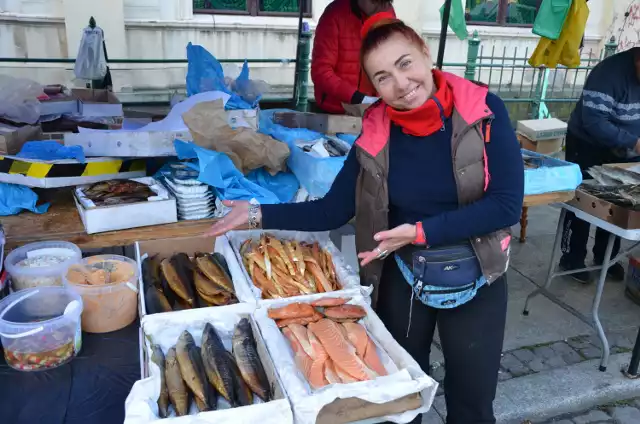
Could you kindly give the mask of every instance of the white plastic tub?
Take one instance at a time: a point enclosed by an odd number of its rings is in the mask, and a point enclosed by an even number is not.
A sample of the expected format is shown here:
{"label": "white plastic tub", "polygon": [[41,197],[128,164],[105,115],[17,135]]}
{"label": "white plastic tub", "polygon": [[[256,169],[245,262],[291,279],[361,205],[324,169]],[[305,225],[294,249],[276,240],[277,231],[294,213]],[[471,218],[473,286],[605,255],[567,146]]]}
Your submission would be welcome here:
{"label": "white plastic tub", "polygon": [[82,329],[87,332],[94,333],[104,333],[119,330],[131,324],[137,316],[139,270],[135,261],[123,256],[115,255],[97,255],[83,259],[80,263],[71,265],[64,277],[65,283],[82,297],[84,304],[84,308],[82,316]]}
{"label": "white plastic tub", "polygon": [[51,241],[27,244],[12,251],[6,256],[5,267],[11,278],[13,291],[17,291],[35,287],[50,286],[63,286],[63,277],[69,266],[81,260],[81,251],[75,244],[62,241]]}
{"label": "white plastic tub", "polygon": [[7,364],[15,369],[23,371],[33,371],[50,369],[65,364],[78,354],[81,348],[81,331],[80,318],[83,306],[81,297],[69,289],[62,287],[38,287],[14,293],[0,301],[0,335]]}

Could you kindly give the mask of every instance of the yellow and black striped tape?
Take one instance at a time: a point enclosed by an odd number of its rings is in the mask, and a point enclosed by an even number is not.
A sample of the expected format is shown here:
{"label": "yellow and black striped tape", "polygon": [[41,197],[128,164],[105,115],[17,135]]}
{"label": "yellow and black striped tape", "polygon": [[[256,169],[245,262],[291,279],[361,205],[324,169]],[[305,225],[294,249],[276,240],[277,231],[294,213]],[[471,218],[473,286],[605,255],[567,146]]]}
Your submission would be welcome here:
{"label": "yellow and black striped tape", "polygon": [[21,174],[29,177],[38,178],[84,177],[112,174],[127,172],[146,171],[145,161],[140,159],[113,159],[106,161],[87,162],[87,163],[56,164],[36,162],[28,162],[2,156],[0,156],[0,173],[15,174]]}

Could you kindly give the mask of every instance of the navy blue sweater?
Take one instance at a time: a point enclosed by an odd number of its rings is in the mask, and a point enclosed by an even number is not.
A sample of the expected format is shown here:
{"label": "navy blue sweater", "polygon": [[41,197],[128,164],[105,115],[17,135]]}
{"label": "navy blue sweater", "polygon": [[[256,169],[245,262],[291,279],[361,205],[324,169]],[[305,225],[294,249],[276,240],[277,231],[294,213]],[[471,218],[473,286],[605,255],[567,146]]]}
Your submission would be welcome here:
{"label": "navy blue sweater", "polygon": [[[489,170],[491,177],[487,191],[481,199],[465,207],[459,208],[451,154],[451,118],[445,121],[445,131],[439,131],[427,137],[415,137],[404,134],[399,127],[392,126],[390,139],[389,200],[390,204],[389,219],[390,228],[406,223],[414,224],[421,220],[429,245],[434,246],[458,243],[472,237],[483,235],[511,226],[519,220],[523,200],[524,176],[522,155],[506,109],[500,98],[491,93],[487,95],[487,104],[496,117],[492,121],[490,142],[486,146]],[[329,191],[324,198],[314,201],[296,204],[262,205],[263,228],[309,231],[323,231],[339,228],[355,216],[355,203],[356,183],[360,168],[353,148]]]}
{"label": "navy blue sweater", "polygon": [[585,84],[582,95],[573,111],[568,124],[568,130],[576,137],[586,142],[607,147],[633,149],[640,136],[640,84],[634,62],[636,54],[640,54],[640,48],[636,47],[605,59],[593,68]]}

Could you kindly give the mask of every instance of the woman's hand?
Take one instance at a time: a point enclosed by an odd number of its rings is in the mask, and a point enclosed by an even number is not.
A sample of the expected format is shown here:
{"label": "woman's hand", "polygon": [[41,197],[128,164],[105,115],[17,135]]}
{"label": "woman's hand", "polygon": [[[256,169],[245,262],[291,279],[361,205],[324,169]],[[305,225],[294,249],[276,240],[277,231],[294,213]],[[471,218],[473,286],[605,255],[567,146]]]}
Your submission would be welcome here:
{"label": "woman's hand", "polygon": [[416,225],[404,224],[390,230],[377,233],[374,237],[376,241],[380,242],[377,248],[372,251],[364,252],[357,254],[361,261],[360,265],[364,266],[377,259],[383,259],[393,252],[413,242],[416,238]]}
{"label": "woman's hand", "polygon": [[[233,201],[222,201],[223,205],[231,208],[231,211],[213,225],[205,234],[205,236],[219,236],[236,229],[249,229],[249,213],[250,203],[247,201],[239,201],[235,200]],[[261,214],[258,210],[258,222],[261,222]]]}

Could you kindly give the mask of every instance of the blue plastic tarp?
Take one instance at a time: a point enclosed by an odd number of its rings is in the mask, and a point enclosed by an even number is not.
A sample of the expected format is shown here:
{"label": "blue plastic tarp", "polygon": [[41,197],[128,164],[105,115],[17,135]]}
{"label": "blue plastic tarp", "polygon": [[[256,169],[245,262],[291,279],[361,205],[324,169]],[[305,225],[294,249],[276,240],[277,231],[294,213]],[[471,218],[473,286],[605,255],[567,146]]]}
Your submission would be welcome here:
{"label": "blue plastic tarp", "polygon": [[532,158],[537,168],[525,169],[525,180],[524,195],[533,195],[559,191],[575,190],[582,182],[582,174],[578,165],[570,162],[568,162],[523,149],[522,153],[524,157]]}
{"label": "blue plastic tarp", "polygon": [[[323,134],[303,128],[288,128],[273,122],[275,112],[289,111],[282,109],[271,109],[260,112],[259,123],[259,131],[287,144],[291,152],[287,164],[299,181],[301,186],[305,188],[312,197],[323,197],[329,190],[338,173],[342,168],[346,157],[339,157],[321,158],[315,157],[305,152],[296,145],[296,141],[312,141],[322,138]],[[352,145],[357,137],[350,135],[338,135],[342,140]]]}
{"label": "blue plastic tarp", "polygon": [[18,214],[23,210],[27,210],[39,214],[45,213],[48,209],[50,205],[47,203],[37,206],[36,205],[38,198],[37,194],[28,187],[20,185],[4,183],[0,183],[0,216],[8,216]]}
{"label": "blue plastic tarp", "polygon": [[246,178],[237,168],[226,154],[202,148],[192,143],[176,140],[174,145],[179,159],[195,159],[199,161],[188,165],[199,172],[198,180],[215,188],[219,197],[224,200],[249,200],[254,198],[262,204],[272,204],[288,202],[292,200],[299,187],[297,179],[293,174],[282,172],[272,176],[262,169],[252,171]]}
{"label": "blue plastic tarp", "polygon": [[46,141],[31,141],[27,142],[22,146],[21,150],[16,156],[21,158],[47,161],[67,159],[74,159],[82,163],[86,162],[82,146],[64,146],[55,141],[44,140]]}
{"label": "blue plastic tarp", "polygon": [[[250,102],[228,88],[225,79],[223,68],[217,59],[203,47],[189,43],[187,47],[188,70],[187,71],[186,81],[187,95],[190,96],[204,92],[211,91],[221,91],[230,95],[231,97],[224,107],[228,110],[235,109],[250,109],[256,106],[260,100],[260,96]],[[239,75],[235,80],[236,88],[242,92],[246,92],[244,89],[249,83],[249,69],[246,60]]]}

